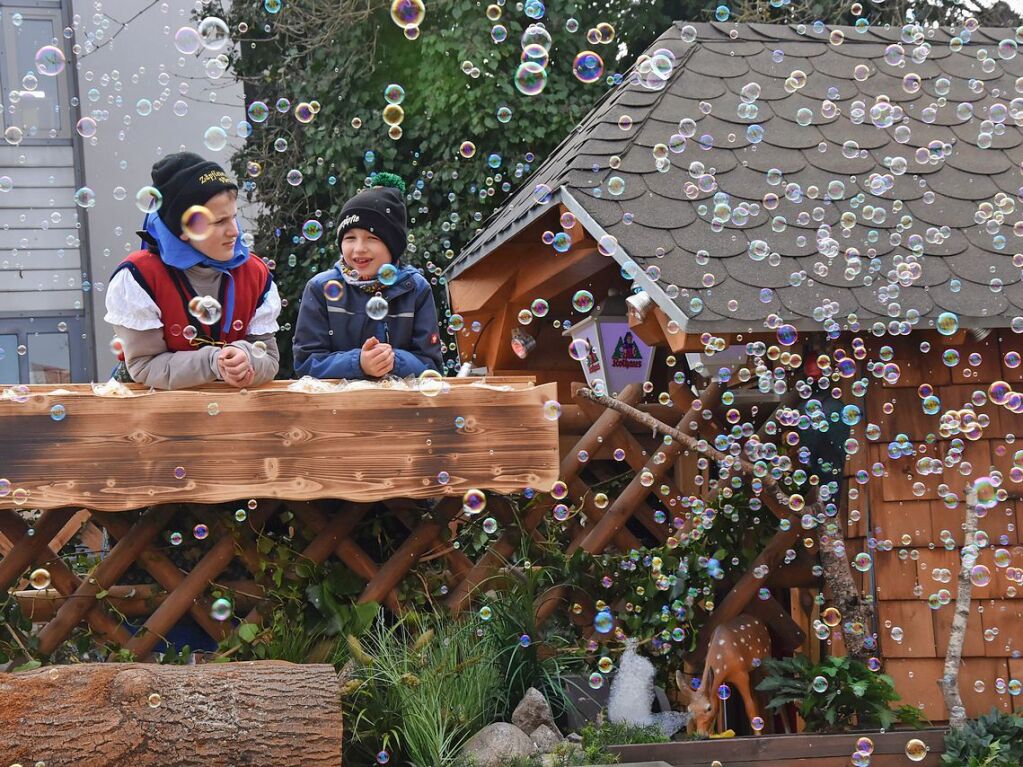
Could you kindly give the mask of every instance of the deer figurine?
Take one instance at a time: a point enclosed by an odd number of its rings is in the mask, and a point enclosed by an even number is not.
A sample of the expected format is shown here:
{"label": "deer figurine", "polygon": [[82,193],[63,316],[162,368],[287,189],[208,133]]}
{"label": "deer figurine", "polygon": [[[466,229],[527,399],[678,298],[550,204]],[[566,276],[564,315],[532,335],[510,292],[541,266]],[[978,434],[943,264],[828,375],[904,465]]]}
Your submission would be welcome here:
{"label": "deer figurine", "polygon": [[690,726],[698,735],[709,736],[716,720],[721,699],[717,692],[721,685],[731,682],[742,697],[746,713],[751,722],[761,714],[757,699],[751,685],[751,674],[761,660],[771,657],[771,638],[762,621],[747,614],[740,615],[716,627],[711,636],[700,686],[696,691],[692,690],[681,670],[676,672],[676,682],[682,702],[686,705],[690,716]]}

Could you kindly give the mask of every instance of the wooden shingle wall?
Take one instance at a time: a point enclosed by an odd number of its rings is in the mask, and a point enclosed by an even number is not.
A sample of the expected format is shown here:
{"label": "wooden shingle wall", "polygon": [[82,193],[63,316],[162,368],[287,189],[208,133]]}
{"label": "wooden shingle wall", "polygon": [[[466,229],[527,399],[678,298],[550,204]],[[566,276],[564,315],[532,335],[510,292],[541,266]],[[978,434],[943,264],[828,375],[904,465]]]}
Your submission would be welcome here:
{"label": "wooden shingle wall", "polygon": [[[941,414],[964,408],[978,392],[986,393],[991,382],[1002,379],[1023,389],[1023,367],[1005,367],[1005,352],[1023,349],[1023,337],[1007,331],[994,331],[982,339],[963,333],[947,345],[933,332],[875,343],[867,359],[877,360],[881,346],[888,345],[902,373],[894,384],[871,377],[864,422],[881,427],[879,439],[864,441],[862,424],[855,431],[862,447],[848,464],[849,487],[860,487],[860,498],[849,501],[849,510],[858,510],[862,518],[848,527],[850,552],[863,550],[871,535],[876,541],[873,569],[863,576],[868,587],[871,578],[877,601],[880,654],[904,701],[921,707],[931,721],[948,719],[938,688],[954,610],[966,484],[1000,470],[1009,497],[988,510],[979,525],[989,538],[978,561],[990,569],[990,584],[974,587],[959,684],[970,717],[992,709],[1023,711],[1023,695],[1012,695],[1012,680],[1023,680],[1023,586],[1009,578],[1012,568],[1023,568],[1023,502],[1014,498],[1023,488],[1009,478],[1015,452],[1023,447],[1023,416],[988,402],[974,409],[991,419],[978,440],[959,435],[942,436],[939,431]],[[916,469],[919,458],[949,459],[956,436],[965,443],[960,462],[943,466],[942,474],[921,475]],[[930,384],[942,403],[938,415],[925,415],[918,386]],[[916,449],[913,456],[891,459],[887,446],[902,433]],[[858,485],[854,473],[871,469],[883,464],[883,474]],[[934,608],[928,598],[947,588],[952,601]],[[959,364],[946,366],[942,355],[951,348],[959,352]],[[960,497],[959,505],[950,509],[941,498],[950,491]],[[930,342],[930,351],[921,351],[921,342]],[[980,354],[979,362],[969,363],[972,354]]]}

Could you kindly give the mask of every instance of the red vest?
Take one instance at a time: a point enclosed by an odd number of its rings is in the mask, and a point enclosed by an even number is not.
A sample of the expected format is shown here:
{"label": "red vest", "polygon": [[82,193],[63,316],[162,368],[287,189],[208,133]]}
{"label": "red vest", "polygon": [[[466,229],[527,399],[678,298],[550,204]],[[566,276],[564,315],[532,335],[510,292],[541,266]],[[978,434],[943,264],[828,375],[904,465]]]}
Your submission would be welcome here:
{"label": "red vest", "polygon": [[[183,271],[165,264],[158,255],[147,250],[140,250],[129,255],[115,270],[115,274],[122,269],[128,269],[137,282],[160,308],[164,339],[168,350],[173,352],[193,350],[205,344],[223,345],[246,338],[251,320],[271,285],[272,278],[269,267],[254,253],[240,266],[230,271],[234,279],[235,295],[232,324],[225,336],[222,317],[213,325],[205,325],[188,312],[189,301],[197,295]],[[226,305],[226,280],[222,280],[218,300],[222,307]],[[190,340],[191,332],[184,329],[191,325],[196,334]]]}

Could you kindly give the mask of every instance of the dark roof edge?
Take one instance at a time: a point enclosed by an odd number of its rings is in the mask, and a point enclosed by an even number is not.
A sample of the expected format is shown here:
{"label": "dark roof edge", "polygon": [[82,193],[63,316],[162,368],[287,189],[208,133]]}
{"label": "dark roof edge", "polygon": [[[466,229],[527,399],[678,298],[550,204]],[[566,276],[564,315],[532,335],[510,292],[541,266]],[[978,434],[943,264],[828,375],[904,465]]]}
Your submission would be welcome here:
{"label": "dark roof edge", "polygon": [[[640,266],[633,281],[645,290],[668,317],[679,324],[680,332],[685,333],[690,319],[665,292],[657,282],[649,277]],[[598,241],[608,233],[593,219],[589,213],[572,195],[567,189],[562,188],[560,192],[563,203],[567,209],[575,215],[576,219],[593,238]],[[638,267],[634,259],[619,244],[612,256],[623,268],[626,263],[631,262]]]}

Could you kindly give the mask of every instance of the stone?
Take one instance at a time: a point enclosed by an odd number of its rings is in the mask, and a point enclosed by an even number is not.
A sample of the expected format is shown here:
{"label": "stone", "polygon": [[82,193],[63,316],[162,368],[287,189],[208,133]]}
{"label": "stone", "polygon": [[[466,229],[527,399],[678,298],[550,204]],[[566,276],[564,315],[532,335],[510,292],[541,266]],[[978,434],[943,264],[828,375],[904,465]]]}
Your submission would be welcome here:
{"label": "stone", "polygon": [[531,732],[530,738],[540,753],[550,753],[561,741],[560,735],[544,723]]}
{"label": "stone", "polygon": [[477,767],[498,767],[507,760],[529,757],[536,753],[536,748],[530,737],[513,724],[499,722],[485,726],[467,741],[460,752],[461,756]]}
{"label": "stone", "polygon": [[541,725],[546,725],[561,738],[560,730],[556,726],[552,712],[546,698],[536,689],[531,687],[526,692],[524,696],[512,714],[512,723],[525,733],[531,733]]}

